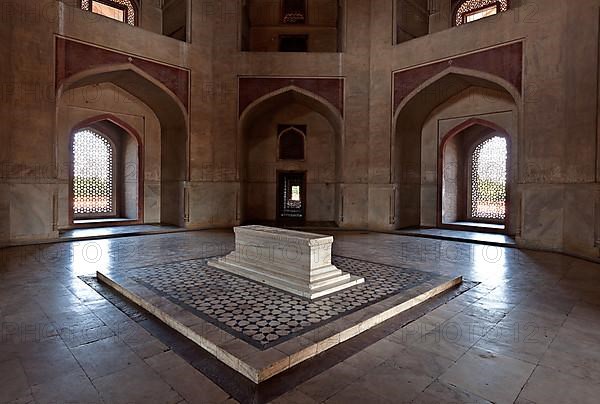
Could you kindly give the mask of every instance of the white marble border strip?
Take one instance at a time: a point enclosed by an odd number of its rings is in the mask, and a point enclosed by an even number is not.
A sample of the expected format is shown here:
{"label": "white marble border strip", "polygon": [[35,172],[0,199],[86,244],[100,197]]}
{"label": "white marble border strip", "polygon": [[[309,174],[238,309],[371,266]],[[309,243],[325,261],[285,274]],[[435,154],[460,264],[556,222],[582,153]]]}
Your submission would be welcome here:
{"label": "white marble border strip", "polygon": [[451,279],[436,285],[428,282],[397,295],[391,296],[383,301],[366,307],[306,333],[265,350],[261,350],[231,335],[212,324],[193,314],[131,279],[113,272],[104,273],[97,271],[97,279],[109,286],[125,297],[146,310],[171,327],[216,357],[220,361],[257,384],[262,382],[351,338],[445,291],[462,283],[462,277]]}

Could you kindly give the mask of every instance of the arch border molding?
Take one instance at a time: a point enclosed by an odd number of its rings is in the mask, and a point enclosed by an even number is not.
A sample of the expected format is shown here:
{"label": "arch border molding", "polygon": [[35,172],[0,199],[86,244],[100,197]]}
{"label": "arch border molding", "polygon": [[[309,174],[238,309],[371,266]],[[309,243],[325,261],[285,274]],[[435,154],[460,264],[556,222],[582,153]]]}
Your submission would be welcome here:
{"label": "arch border molding", "polygon": [[89,71],[99,68],[120,65],[131,65],[141,70],[159,82],[172,92],[181,102],[187,111],[189,107],[190,88],[190,74],[189,70],[148,60],[124,53],[110,50],[81,42],[68,39],[57,36],[55,46],[56,51],[55,60],[55,87],[57,91],[66,80],[85,71]]}
{"label": "arch border molding", "polygon": [[393,72],[393,100],[394,112],[396,112],[404,100],[427,81],[450,68],[471,70],[499,77],[514,87],[520,95],[522,94],[523,78],[523,43],[519,41],[514,43],[461,56],[454,57],[441,61]]}
{"label": "arch border molding", "polygon": [[322,98],[332,105],[338,110],[340,115],[344,116],[344,95],[345,79],[341,77],[256,77],[238,77],[238,116],[241,117],[248,108],[258,100],[270,94],[275,93],[285,88],[298,88],[314,94]]}

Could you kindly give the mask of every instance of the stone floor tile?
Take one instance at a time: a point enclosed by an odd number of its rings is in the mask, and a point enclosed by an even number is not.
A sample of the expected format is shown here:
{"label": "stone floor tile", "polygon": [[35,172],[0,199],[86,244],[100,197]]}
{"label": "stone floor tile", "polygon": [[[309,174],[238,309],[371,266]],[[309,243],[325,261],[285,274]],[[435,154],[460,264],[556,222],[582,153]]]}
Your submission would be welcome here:
{"label": "stone floor tile", "polygon": [[354,367],[363,373],[363,374],[378,366],[383,363],[386,359],[379,356],[373,354],[367,351],[363,350],[355,354],[348,358],[343,362]]}
{"label": "stone floor tile", "polygon": [[99,318],[92,313],[78,313],[70,312],[67,314],[54,317],[49,317],[55,328],[62,334],[75,333],[79,330],[94,329],[105,325]]}
{"label": "stone floor tile", "polygon": [[41,404],[46,403],[69,403],[69,402],[90,404],[97,403],[102,403],[100,396],[88,378],[82,370],[58,377],[47,383],[32,386],[33,395],[36,401]]}
{"label": "stone floor tile", "polygon": [[416,404],[441,404],[445,403],[460,404],[491,404],[491,402],[472,393],[460,390],[457,387],[448,385],[438,381],[435,381],[424,390],[423,392],[419,393],[413,401]]}
{"label": "stone floor tile", "polygon": [[89,308],[82,303],[78,298],[71,293],[67,293],[60,295],[50,294],[46,296],[41,296],[37,295],[35,299],[40,305],[45,313],[52,319],[59,318],[64,316],[68,316],[74,313],[79,314],[89,314],[90,312]]}
{"label": "stone floor tile", "polygon": [[[459,314],[462,317],[471,317],[470,322],[482,328],[486,326],[486,324],[494,324],[500,321],[508,314],[510,310],[506,309],[501,309],[499,310],[492,307],[488,307],[487,305],[478,305],[476,302],[464,310]],[[451,319],[451,321],[455,321],[455,320],[458,315],[456,317]]]}
{"label": "stone floor tile", "polygon": [[126,344],[131,347],[132,346],[141,345],[148,342],[156,340],[147,330],[137,323],[128,324],[117,333],[117,337]]}
{"label": "stone floor tile", "polygon": [[277,398],[270,403],[273,404],[317,404],[318,402],[307,395],[296,389],[294,389]]}
{"label": "stone floor tile", "polygon": [[179,367],[187,363],[186,361],[174,352],[169,350],[145,359],[145,362],[154,369],[157,373],[162,374],[173,368]]}
{"label": "stone floor tile", "polygon": [[167,346],[158,340],[154,338],[150,340],[146,341],[137,343],[133,343],[127,344],[140,358],[145,359],[159,354],[164,352],[168,350]]}
{"label": "stone floor tile", "polygon": [[512,403],[517,397],[523,386],[535,368],[535,365],[515,359],[499,355],[489,351],[473,348],[468,351],[456,364],[440,377],[440,381],[457,387],[462,390],[473,393],[494,403]]}
{"label": "stone floor tile", "polygon": [[93,380],[119,371],[130,366],[142,364],[142,360],[128,347],[122,342],[113,338],[109,338],[84,345],[72,349],[73,354],[88,376]]}
{"label": "stone floor tile", "polygon": [[361,373],[358,369],[348,364],[342,362],[312,378],[297,387],[298,390],[319,402],[324,401],[360,377]]}
{"label": "stone floor tile", "polygon": [[575,306],[562,326],[575,331],[600,337],[600,324],[597,320],[600,316],[600,306],[585,304],[581,304]]}
{"label": "stone floor tile", "polygon": [[357,381],[353,383],[357,389],[365,389],[376,395],[393,401],[400,400],[400,402],[410,402],[422,391],[430,384],[434,381],[434,378],[419,372],[412,369],[400,368],[391,363],[385,362],[383,364],[375,368],[362,377]]}
{"label": "stone floor tile", "polygon": [[213,404],[225,402],[229,397],[229,395],[205,376],[190,365],[186,363],[179,366],[160,373],[161,378],[168,384],[182,397],[189,403]]}
{"label": "stone floor tile", "polygon": [[476,343],[475,347],[486,350],[535,364],[539,362],[548,349],[554,337],[553,333],[546,332],[534,325],[527,325],[515,327],[507,327],[503,325],[498,325],[491,330],[481,339]]}
{"label": "stone floor tile", "polygon": [[513,310],[497,324],[507,327],[513,327],[522,329],[526,328],[531,329],[532,327],[539,330],[544,330],[544,332],[556,334],[563,325],[567,318],[567,316],[559,313],[530,310],[527,307],[519,306]]}
{"label": "stone floor tile", "polygon": [[467,346],[471,346],[483,336],[487,334],[497,323],[477,318],[464,312],[461,312],[441,325],[440,331],[448,340]]}
{"label": "stone floor tile", "polygon": [[145,364],[133,365],[107,376],[101,377],[93,381],[94,385],[99,392],[102,398],[106,403],[117,404],[142,403],[149,403],[174,404],[180,402],[183,398],[170,386],[159,377],[150,367]]}
{"label": "stone floor tile", "polygon": [[[9,338],[14,342],[20,342],[25,338],[31,338],[31,330],[37,330],[42,329],[50,331],[54,331],[56,327],[52,323],[52,322],[41,309],[19,310],[12,311],[9,309],[5,309],[6,313],[4,315],[2,320],[4,325],[3,332],[3,337],[5,340]],[[11,332],[11,327],[17,331],[13,334]],[[54,335],[57,333],[53,332],[50,334]],[[38,337],[37,333],[34,337]]]}
{"label": "stone floor tile", "polygon": [[450,312],[459,313],[470,306],[472,303],[463,300],[458,297],[446,303],[442,306],[445,310]]}
{"label": "stone floor tile", "polygon": [[531,310],[540,311],[555,315],[568,315],[571,311],[577,302],[577,300],[572,298],[564,298],[558,297],[554,292],[553,296],[549,296],[548,294],[534,293],[522,301],[522,304],[527,306]]}
{"label": "stone floor tile", "polygon": [[29,395],[30,391],[29,384],[25,373],[20,361],[15,359],[0,362],[0,403],[9,402],[20,399]]}
{"label": "stone floor tile", "polygon": [[60,330],[60,334],[61,338],[69,348],[73,348],[108,338],[114,338],[115,334],[112,329],[105,325],[91,328],[83,327],[78,327],[64,328]]}
{"label": "stone floor tile", "polygon": [[477,342],[476,340],[472,340],[469,338],[463,337],[463,334],[458,334],[454,328],[450,329],[447,333],[445,330],[437,330],[421,336],[406,344],[407,347],[413,347],[431,352],[445,358],[455,361],[459,359],[469,348]]}
{"label": "stone floor tile", "polygon": [[600,396],[600,383],[591,383],[587,380],[583,379],[542,366],[538,366],[524,388],[519,397],[536,403],[551,404],[567,403],[590,404],[597,403]]}
{"label": "stone floor tile", "polygon": [[593,382],[600,382],[600,353],[597,348],[600,344],[600,337],[566,328],[562,328],[540,361],[541,365],[555,369],[572,375],[591,380]]}
{"label": "stone floor tile", "polygon": [[364,351],[383,359],[388,359],[392,357],[403,350],[405,347],[393,340],[388,338],[384,338],[376,342],[364,349]]}
{"label": "stone floor tile", "polygon": [[384,397],[373,392],[371,390],[365,389],[361,383],[353,383],[351,384],[335,394],[324,402],[327,404],[345,404],[353,402],[375,404],[387,404],[408,402],[400,398]]}
{"label": "stone floor tile", "polygon": [[421,318],[422,321],[426,321],[434,327],[439,327],[439,326],[453,317],[456,316],[457,312],[446,308],[446,304],[433,310],[422,317]]}
{"label": "stone floor tile", "polygon": [[69,350],[61,339],[57,337],[38,342],[23,344],[19,345],[17,354],[20,359],[30,384],[45,384],[65,374],[81,370],[80,366]]}
{"label": "stone floor tile", "polygon": [[124,313],[115,307],[111,305],[110,307],[105,307],[101,309],[92,309],[92,312],[104,323],[110,327],[116,332],[120,332],[125,329],[132,324],[136,323],[132,320]]}
{"label": "stone floor tile", "polygon": [[538,404],[534,402],[521,397],[520,397],[512,404]]}
{"label": "stone floor tile", "polygon": [[420,374],[424,374],[433,378],[436,378],[448,370],[448,368],[454,364],[454,361],[436,354],[429,351],[420,349],[414,346],[410,346],[385,361],[384,364],[393,368],[409,370]]}

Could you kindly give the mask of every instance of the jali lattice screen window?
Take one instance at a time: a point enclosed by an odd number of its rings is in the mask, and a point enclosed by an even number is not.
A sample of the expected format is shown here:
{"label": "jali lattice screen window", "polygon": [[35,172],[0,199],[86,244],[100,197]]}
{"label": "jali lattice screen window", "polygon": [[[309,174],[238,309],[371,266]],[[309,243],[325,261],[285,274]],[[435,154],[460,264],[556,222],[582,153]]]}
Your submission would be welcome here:
{"label": "jali lattice screen window", "polygon": [[306,22],[306,0],[282,0],[282,17],[283,23],[288,24],[302,24]]}
{"label": "jali lattice screen window", "polygon": [[474,150],[471,159],[471,216],[475,219],[497,221],[505,221],[506,213],[507,181],[507,142],[505,138],[497,136],[486,140],[478,145]]}
{"label": "jali lattice screen window", "polygon": [[457,26],[506,11],[508,10],[509,6],[508,0],[465,0],[456,8],[454,24]]}
{"label": "jali lattice screen window", "polygon": [[85,10],[111,18],[128,24],[134,26],[136,25],[136,12],[134,4],[131,0],[81,0],[81,8]]}
{"label": "jali lattice screen window", "polygon": [[115,203],[114,160],[115,151],[111,142],[104,136],[90,129],[85,129],[75,133],[73,141],[73,212],[75,216],[94,217],[111,216],[115,214]]}

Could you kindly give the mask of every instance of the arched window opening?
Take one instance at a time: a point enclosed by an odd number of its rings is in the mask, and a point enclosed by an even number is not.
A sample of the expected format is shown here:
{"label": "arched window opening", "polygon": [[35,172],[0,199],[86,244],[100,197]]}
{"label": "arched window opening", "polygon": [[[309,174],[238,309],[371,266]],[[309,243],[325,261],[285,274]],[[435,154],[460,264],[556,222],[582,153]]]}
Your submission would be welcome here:
{"label": "arched window opening", "polygon": [[483,141],[476,146],[471,156],[471,185],[470,189],[471,195],[471,206],[470,213],[473,219],[484,221],[501,222],[505,220],[506,216],[507,184],[507,142],[504,137],[496,136]]}
{"label": "arched window opening", "polygon": [[136,11],[134,3],[130,0],[81,0],[81,9],[95,13],[134,26],[136,25]]}
{"label": "arched window opening", "polygon": [[115,150],[111,141],[105,136],[91,129],[83,129],[74,134],[72,147],[73,159],[73,213],[75,218],[95,218],[116,216],[117,212],[115,200],[116,193],[115,184]]}
{"label": "arched window opening", "polygon": [[508,0],[466,0],[460,3],[456,9],[454,23],[457,26],[501,13],[507,11],[509,7],[509,3]]}
{"label": "arched window opening", "polygon": [[279,125],[279,160],[305,160],[305,144],[306,126],[302,125]]}
{"label": "arched window opening", "polygon": [[304,24],[306,21],[306,0],[282,0],[282,22],[285,24]]}

